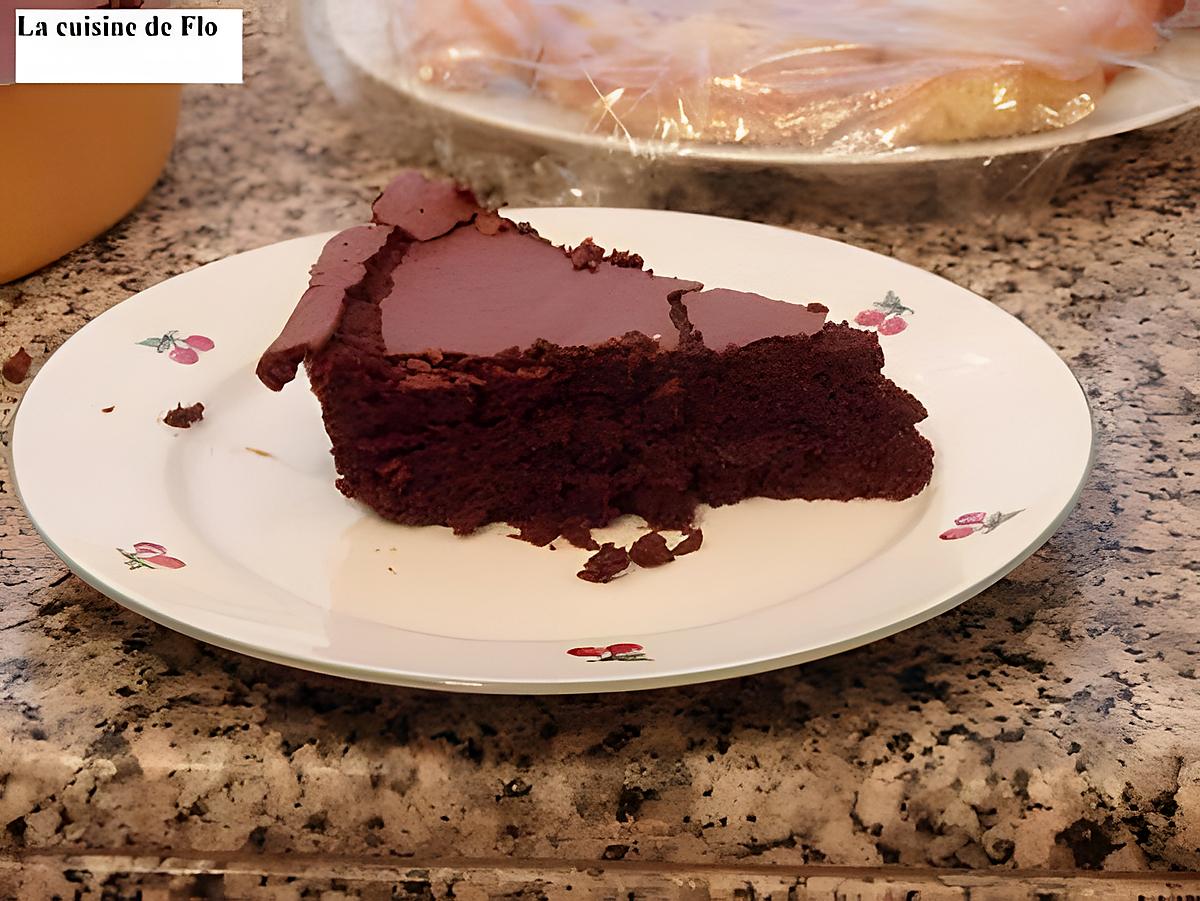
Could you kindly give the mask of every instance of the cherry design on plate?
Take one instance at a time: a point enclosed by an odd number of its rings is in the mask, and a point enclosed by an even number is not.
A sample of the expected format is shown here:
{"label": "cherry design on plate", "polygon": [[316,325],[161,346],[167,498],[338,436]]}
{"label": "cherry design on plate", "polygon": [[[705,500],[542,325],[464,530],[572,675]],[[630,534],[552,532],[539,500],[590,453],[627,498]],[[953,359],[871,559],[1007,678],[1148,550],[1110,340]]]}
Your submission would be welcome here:
{"label": "cherry design on plate", "polygon": [[159,569],[177,569],[182,568],[186,565],[183,561],[168,555],[165,547],[157,543],[144,541],[134,544],[132,552],[117,547],[118,552],[122,554],[130,571],[142,568]]}
{"label": "cherry design on plate", "polygon": [[955,520],[955,526],[944,531],[938,537],[943,540],[955,540],[972,536],[977,533],[986,534],[994,530],[1005,522],[1019,514],[1023,510],[1018,510],[1008,513],[998,512],[994,513],[976,512],[959,515]]}
{"label": "cherry design on plate", "polygon": [[637,661],[649,661],[653,659],[645,655],[643,646],[631,643],[619,643],[603,647],[579,647],[570,649],[565,653],[576,657],[589,658],[587,662],[601,662],[620,661],[624,662]]}
{"label": "cherry design on plate", "polygon": [[883,300],[875,303],[872,308],[860,311],[855,318],[856,324],[869,328],[875,328],[880,335],[889,336],[897,334],[905,330],[908,324],[904,317],[909,314],[915,314],[914,310],[904,305],[894,291],[889,290]]}
{"label": "cherry design on plate", "polygon": [[212,339],[202,335],[190,335],[185,338],[179,337],[176,330],[172,330],[159,337],[151,337],[138,342],[138,346],[147,346],[154,347],[159,354],[167,352],[171,360],[184,365],[191,365],[199,361],[199,353],[210,351],[214,348],[215,344]]}

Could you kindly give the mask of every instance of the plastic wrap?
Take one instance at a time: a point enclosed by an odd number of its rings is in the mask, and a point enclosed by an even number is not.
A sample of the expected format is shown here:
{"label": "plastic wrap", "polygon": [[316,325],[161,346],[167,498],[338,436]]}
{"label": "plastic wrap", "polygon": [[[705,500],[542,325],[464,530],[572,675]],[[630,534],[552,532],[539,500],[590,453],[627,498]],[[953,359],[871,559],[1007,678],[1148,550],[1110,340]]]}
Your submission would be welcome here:
{"label": "plastic wrap", "polygon": [[656,0],[600,3],[585,0],[397,0],[389,12],[388,33],[409,77],[446,89],[541,97],[559,105],[582,128],[636,141],[777,144],[842,152],[875,152],[922,144],[1023,134],[1071,124],[1091,113],[1106,84],[1106,67],[1133,63],[1157,47],[1160,25],[1171,12],[1161,0],[1007,0],[1000,2],[925,0]]}
{"label": "plastic wrap", "polygon": [[[305,31],[317,61],[341,97],[380,122],[394,116],[397,142],[428,143],[441,166],[512,203],[593,202],[731,210],[720,196],[722,178],[733,178],[742,197],[757,193],[745,176],[769,172],[795,186],[811,204],[847,204],[850,194],[893,194],[907,214],[939,214],[1024,205],[1053,191],[1085,138],[1172,118],[1197,103],[1199,72],[1162,51],[1177,30],[1196,23],[1196,0],[854,0],[360,0],[352,5],[303,0]],[[1129,71],[1158,86],[1155,102],[1126,98],[1125,123],[1096,114]]]}

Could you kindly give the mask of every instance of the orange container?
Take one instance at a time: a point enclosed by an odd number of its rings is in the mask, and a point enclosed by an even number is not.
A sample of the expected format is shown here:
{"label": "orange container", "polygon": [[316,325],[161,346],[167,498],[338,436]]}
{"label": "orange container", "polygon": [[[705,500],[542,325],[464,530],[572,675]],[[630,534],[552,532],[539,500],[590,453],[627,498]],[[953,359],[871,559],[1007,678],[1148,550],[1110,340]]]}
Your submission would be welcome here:
{"label": "orange container", "polygon": [[0,204],[0,283],[10,281],[53,261],[118,222],[144,197],[160,175],[173,143],[180,101],[180,85],[90,84],[0,85]]}

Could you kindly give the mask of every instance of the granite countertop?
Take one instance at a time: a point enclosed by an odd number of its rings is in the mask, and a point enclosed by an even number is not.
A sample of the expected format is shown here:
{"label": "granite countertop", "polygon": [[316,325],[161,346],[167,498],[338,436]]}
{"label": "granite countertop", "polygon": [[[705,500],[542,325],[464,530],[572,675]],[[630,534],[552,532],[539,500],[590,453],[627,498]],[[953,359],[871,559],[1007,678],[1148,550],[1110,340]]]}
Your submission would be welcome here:
{"label": "granite countertop", "polygon": [[[988,297],[1035,329],[1070,364],[1092,401],[1098,438],[1096,466],[1077,510],[1037,554],[988,591],[935,620],[852,653],[756,677],[649,693],[540,699],[444,695],[319,677],[217,649],[152,624],[86,587],[40,542],[0,473],[0,894],[36,897],[616,897],[686,897],[869,898],[1152,897],[1183,892],[1200,866],[1200,563],[1200,229],[1195,136],[1180,130],[1126,136],[1100,144],[1045,211],[1016,224],[796,225],[900,257]],[[245,86],[187,88],[177,148],[159,185],[128,220],[50,267],[0,289],[0,358],[26,346],[37,366],[75,330],[128,295],[208,261],[274,241],[351,224],[402,160],[364,138],[341,116],[279,21],[249,18]],[[0,410],[7,418],[24,386],[1,384]]]}

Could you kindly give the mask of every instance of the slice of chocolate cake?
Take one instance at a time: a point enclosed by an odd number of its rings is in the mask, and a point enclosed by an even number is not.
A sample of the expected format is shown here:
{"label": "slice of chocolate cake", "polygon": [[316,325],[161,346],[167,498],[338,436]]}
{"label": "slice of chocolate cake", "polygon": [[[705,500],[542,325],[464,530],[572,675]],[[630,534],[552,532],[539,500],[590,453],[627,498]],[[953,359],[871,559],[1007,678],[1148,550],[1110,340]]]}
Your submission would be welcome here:
{"label": "slice of chocolate cake", "polygon": [[374,204],[374,221],[331,238],[313,268],[310,287],[256,370],[266,386],[280,391],[303,360],[323,411],[343,492],[398,523],[447,525],[464,534],[490,522],[513,522],[545,537],[603,526],[621,514],[640,514],[655,528],[686,529],[700,503],[723,506],[751,496],[817,499],[906,498],[922,490],[932,477],[932,445],[914,428],[927,414],[920,402],[880,374],[884,358],[875,333],[825,322],[826,307],[796,305],[652,273],[633,252],[606,253],[589,240],[572,250],[555,247],[530,228],[481,209],[468,191],[409,172],[395,179]]}

